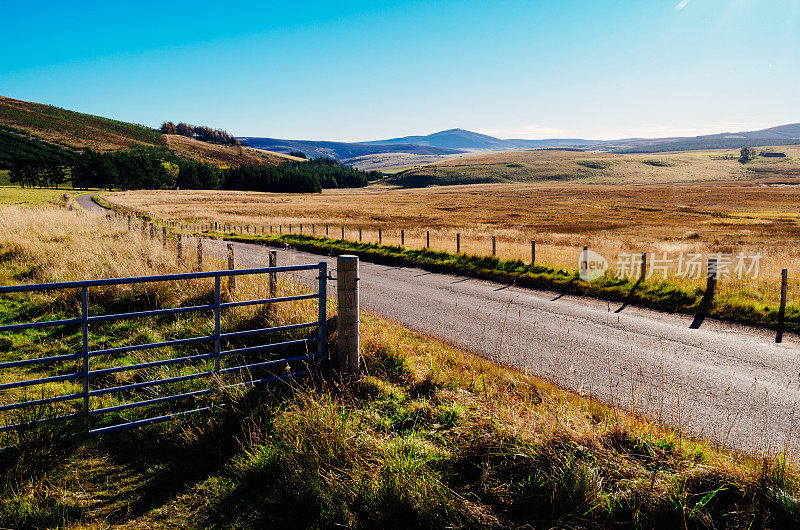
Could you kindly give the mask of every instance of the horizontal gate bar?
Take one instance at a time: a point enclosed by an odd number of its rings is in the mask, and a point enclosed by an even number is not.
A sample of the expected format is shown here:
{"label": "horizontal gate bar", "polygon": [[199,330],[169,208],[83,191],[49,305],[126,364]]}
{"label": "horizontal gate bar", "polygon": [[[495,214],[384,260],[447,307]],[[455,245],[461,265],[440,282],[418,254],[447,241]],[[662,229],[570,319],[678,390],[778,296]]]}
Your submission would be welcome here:
{"label": "horizontal gate bar", "polygon": [[319,337],[311,337],[313,338],[302,339],[258,346],[247,347],[222,351],[221,355],[230,354],[241,353],[258,351],[272,349],[282,346],[290,346],[295,345],[315,343],[319,341]]}
{"label": "horizontal gate bar", "polygon": [[294,324],[269,328],[265,328],[225,333],[221,334],[220,338],[224,339],[255,334],[273,332],[280,332],[310,327],[319,326],[320,322],[310,322],[306,323]]}
{"label": "horizontal gate bar", "polygon": [[88,356],[92,357],[114,353],[127,353],[137,351],[173,346],[209,341],[216,338],[212,335],[207,336],[194,337],[183,339],[178,339],[154,343],[150,343],[113,348],[90,351]]}
{"label": "horizontal gate bar", "polygon": [[28,329],[43,328],[62,325],[77,324],[81,323],[83,319],[77,318],[66,319],[47,321],[0,326],[0,332],[11,331],[22,331]]}
{"label": "horizontal gate bar", "polygon": [[68,354],[56,356],[36,358],[16,360],[17,361],[11,361],[0,363],[0,369],[30,365],[34,364],[51,363],[82,358],[82,354],[79,353],[75,354]]}
{"label": "horizontal gate bar", "polygon": [[44,405],[77,399],[83,397],[83,393],[75,393],[71,394],[39,399],[8,404],[0,406],[0,412],[2,412],[30,406],[39,406]]}
{"label": "horizontal gate bar", "polygon": [[92,316],[88,318],[88,322],[93,322],[134,318],[140,318],[171,314],[191,312],[206,310],[211,310],[216,307],[212,304],[204,305],[181,307],[127,313]]}
{"label": "horizontal gate bar", "polygon": [[256,363],[226,368],[219,371],[220,374],[242,371],[247,369],[263,367],[283,363],[294,362],[304,360],[309,360],[318,357],[318,353],[288,358],[277,359]]}
{"label": "horizontal gate bar", "polygon": [[210,411],[212,407],[208,406],[186,411],[181,411],[170,414],[127,423],[114,425],[90,430],[88,434],[93,435],[124,429],[168,421],[183,416],[194,413]]}
{"label": "horizontal gate bar", "polygon": [[120,386],[93,390],[88,393],[90,397],[94,397],[116,392],[123,392],[129,390],[154,386],[158,386],[164,384],[174,383],[196,379],[200,377],[207,377],[213,375],[213,371],[207,371],[175,377],[129,384]]}
{"label": "horizontal gate bar", "polygon": [[140,363],[95,370],[89,372],[90,377],[96,375],[106,375],[108,374],[154,367],[176,364],[183,362],[189,362],[201,360],[210,359],[217,355],[213,353],[201,354],[190,356],[166,359]]}
{"label": "horizontal gate bar", "polygon": [[60,421],[80,417],[81,413],[73,413],[60,416],[42,419],[34,421],[0,426],[0,433],[12,430],[17,430],[29,427],[33,427],[38,425]]}
{"label": "horizontal gate bar", "polygon": [[94,409],[89,412],[90,416],[99,415],[135,408],[163,403],[189,397],[199,397],[218,390],[215,388],[201,390],[173,395],[117,405],[98,409]]}
{"label": "horizontal gate bar", "polygon": [[75,373],[73,374],[67,374],[31,380],[20,381],[8,383],[0,384],[0,390],[5,390],[15,388],[31,386],[33,385],[54,382],[66,381],[83,377],[83,373]]}
{"label": "horizontal gate bar", "polygon": [[252,300],[232,302],[223,303],[219,304],[221,308],[230,308],[270,303],[276,303],[309,299],[314,299],[319,298],[319,294],[313,293],[314,294],[299,295],[257,300]]}

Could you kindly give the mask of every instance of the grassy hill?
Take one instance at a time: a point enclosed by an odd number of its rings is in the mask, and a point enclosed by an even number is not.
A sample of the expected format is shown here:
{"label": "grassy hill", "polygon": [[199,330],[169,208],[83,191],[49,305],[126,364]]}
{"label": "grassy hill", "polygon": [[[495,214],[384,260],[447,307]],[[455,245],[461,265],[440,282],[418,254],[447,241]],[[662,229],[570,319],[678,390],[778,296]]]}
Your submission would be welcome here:
{"label": "grassy hill", "polygon": [[226,166],[246,164],[262,164],[277,165],[294,157],[256,149],[234,147],[209,143],[177,135],[163,135],[158,131],[144,126],[72,111],[49,105],[24,101],[0,96],[0,167],[7,166],[11,159],[18,156],[43,155],[49,158],[68,158],[71,154],[86,148],[102,151],[112,151],[140,146],[167,148],[184,158]]}
{"label": "grassy hill", "polygon": [[610,184],[683,182],[740,179],[754,174],[800,174],[800,146],[786,146],[773,149],[787,153],[787,158],[768,159],[759,157],[745,165],[738,163],[739,150],[716,150],[679,152],[664,154],[627,154],[564,150],[513,151],[466,156],[404,171],[390,178],[388,182],[403,187],[422,187],[437,185],[555,181],[572,181]]}
{"label": "grassy hill", "polygon": [[143,126],[76,112],[48,105],[18,100],[0,96],[0,125],[23,131],[42,140],[75,149],[90,148],[98,150],[113,150],[141,145],[161,145],[160,132]]}

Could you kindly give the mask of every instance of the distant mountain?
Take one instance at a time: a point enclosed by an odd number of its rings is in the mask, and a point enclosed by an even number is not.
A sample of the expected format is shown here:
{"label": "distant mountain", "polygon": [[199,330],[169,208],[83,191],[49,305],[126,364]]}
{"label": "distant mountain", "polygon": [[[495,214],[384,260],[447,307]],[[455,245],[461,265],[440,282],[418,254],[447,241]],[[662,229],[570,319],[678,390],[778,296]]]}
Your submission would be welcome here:
{"label": "distant mountain", "polygon": [[354,143],[249,137],[240,137],[239,141],[250,147],[280,152],[301,151],[310,157],[325,156],[340,160],[346,160],[386,153],[403,153],[417,155],[447,155],[478,151],[496,151],[553,148],[569,148],[626,153],[732,148],[795,144],[800,143],[800,123],[767,128],[762,130],[733,133],[723,133],[693,137],[635,138],[607,141],[580,139],[546,139],[538,140],[516,139],[500,139],[488,135],[456,128],[429,134],[359,142]]}
{"label": "distant mountain", "polygon": [[560,146],[580,146],[597,144],[598,141],[578,139],[554,139],[536,140],[514,139],[500,139],[483,134],[456,128],[422,136],[409,136],[392,139],[362,142],[360,143],[372,145],[411,144],[453,149],[470,150],[500,150],[527,149]]}
{"label": "distant mountain", "polygon": [[423,155],[444,155],[461,153],[463,151],[456,149],[403,143],[373,145],[362,143],[334,142],[328,141],[292,140],[271,138],[249,137],[237,137],[241,142],[248,147],[278,152],[287,153],[291,151],[300,151],[310,157],[316,157],[323,156],[341,160],[373,154],[390,153],[403,153]]}

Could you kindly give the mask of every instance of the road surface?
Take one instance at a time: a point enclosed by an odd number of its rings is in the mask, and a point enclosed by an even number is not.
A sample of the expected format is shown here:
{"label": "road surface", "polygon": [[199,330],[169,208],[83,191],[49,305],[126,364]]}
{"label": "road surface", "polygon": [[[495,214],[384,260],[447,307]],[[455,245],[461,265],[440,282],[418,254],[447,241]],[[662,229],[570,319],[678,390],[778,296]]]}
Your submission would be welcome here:
{"label": "road surface", "polygon": [[[776,345],[774,332],[706,319],[699,329],[690,329],[692,316],[665,313],[629,306],[618,312],[621,305],[589,298],[538,291],[408,267],[393,267],[362,262],[360,272],[361,306],[368,311],[492,359],[515,366],[560,385],[734,449],[755,453],[800,449],[798,399],[800,395],[800,341],[794,334],[786,334],[782,343]],[[267,266],[267,248],[259,245],[234,243],[238,266]],[[284,249],[278,252],[278,265],[326,261],[335,269],[335,258]],[[204,243],[209,250],[222,257],[224,250],[223,241]],[[93,211],[103,211],[84,195],[77,202]],[[328,290],[335,295],[334,284]]]}

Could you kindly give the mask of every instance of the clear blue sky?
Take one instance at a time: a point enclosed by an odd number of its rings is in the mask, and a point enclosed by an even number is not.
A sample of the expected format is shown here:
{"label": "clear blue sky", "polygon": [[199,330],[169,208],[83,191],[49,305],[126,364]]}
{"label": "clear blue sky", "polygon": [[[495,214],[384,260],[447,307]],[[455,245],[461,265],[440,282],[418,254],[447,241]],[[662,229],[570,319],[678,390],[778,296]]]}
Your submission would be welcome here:
{"label": "clear blue sky", "polygon": [[571,137],[606,138],[677,135],[743,130],[800,121],[800,0],[614,0],[385,2],[380,0],[340,2],[147,2],[4,2],[0,35],[0,94],[153,126],[169,119],[224,128],[237,135],[316,139],[361,140],[425,133],[456,127],[518,138]]}

